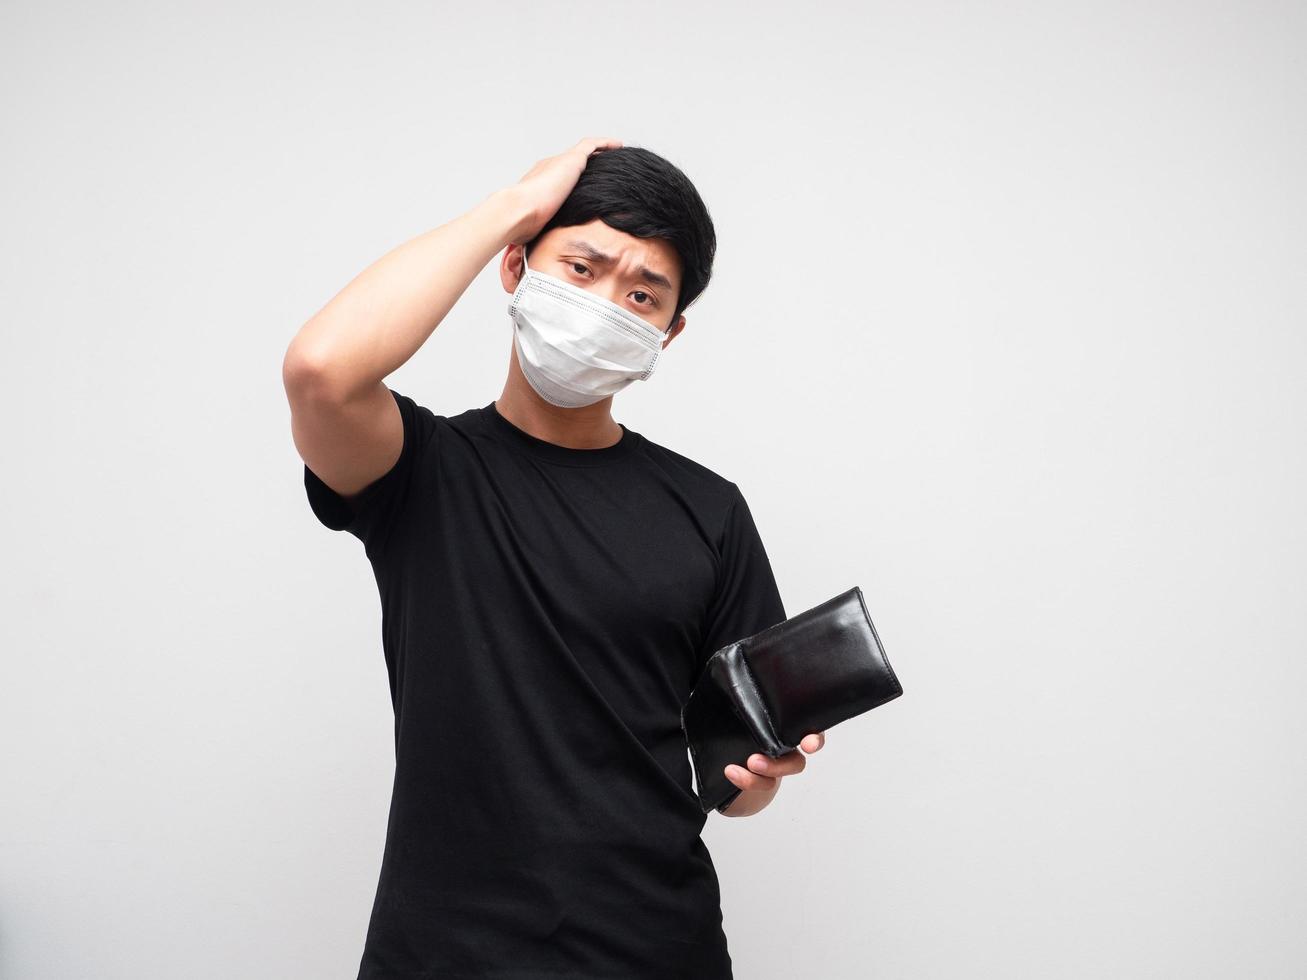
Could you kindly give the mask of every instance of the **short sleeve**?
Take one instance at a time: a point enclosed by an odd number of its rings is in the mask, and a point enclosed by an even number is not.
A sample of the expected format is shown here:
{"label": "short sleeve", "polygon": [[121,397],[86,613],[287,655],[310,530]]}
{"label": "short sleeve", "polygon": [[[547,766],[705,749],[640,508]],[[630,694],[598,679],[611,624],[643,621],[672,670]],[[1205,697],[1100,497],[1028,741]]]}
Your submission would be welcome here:
{"label": "short sleeve", "polygon": [[369,556],[379,553],[384,548],[394,529],[419,501],[418,476],[437,430],[437,416],[407,396],[389,389],[399,409],[403,426],[403,445],[400,456],[388,472],[366,487],[352,502],[337,493],[304,464],[304,483],[310,506],[317,519],[329,529],[346,531],[362,541]]}
{"label": "short sleeve", "polygon": [[707,613],[697,661],[700,668],[717,649],[782,621],[787,618],[768,556],[748,505],[737,486],[733,485],[733,498],[726,517],[720,545],[720,557],[714,594]]}

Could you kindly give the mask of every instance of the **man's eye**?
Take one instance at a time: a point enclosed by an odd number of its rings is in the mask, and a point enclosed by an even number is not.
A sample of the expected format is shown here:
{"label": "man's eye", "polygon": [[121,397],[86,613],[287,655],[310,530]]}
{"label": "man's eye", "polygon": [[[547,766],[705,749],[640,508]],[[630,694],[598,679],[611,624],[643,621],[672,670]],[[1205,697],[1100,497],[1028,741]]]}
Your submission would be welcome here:
{"label": "man's eye", "polygon": [[[637,302],[643,305],[658,306],[656,298],[644,291],[635,291],[632,295],[636,297],[643,297],[649,302],[637,298]],[[590,272],[589,268],[585,265],[576,261],[572,261],[568,263],[574,274],[583,275]]]}

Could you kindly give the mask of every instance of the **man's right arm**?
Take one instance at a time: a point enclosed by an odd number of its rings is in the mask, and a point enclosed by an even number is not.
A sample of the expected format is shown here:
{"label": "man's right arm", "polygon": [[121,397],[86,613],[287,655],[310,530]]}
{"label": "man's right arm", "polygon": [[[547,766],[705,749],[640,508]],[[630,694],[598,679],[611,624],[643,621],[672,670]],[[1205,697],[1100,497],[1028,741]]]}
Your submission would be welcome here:
{"label": "man's right arm", "polygon": [[387,473],[399,458],[403,444],[403,426],[398,407],[384,380],[421,347],[490,259],[520,235],[530,220],[516,186],[496,191],[468,212],[391,250],[355,277],[297,332],[285,353],[281,375],[291,409],[293,442],[305,464],[330,488],[350,500]]}
{"label": "man's right arm", "polygon": [[529,242],[567,198],[593,153],[622,145],[612,137],[587,137],[561,153],[538,161],[516,184],[492,193],[472,210],[391,250],[354,278],[296,333],[283,360],[283,381],[291,407],[293,440],[304,463],[325,485],[352,504],[359,493],[388,473],[403,451],[403,419],[384,380],[420,348],[491,258],[508,245]]}

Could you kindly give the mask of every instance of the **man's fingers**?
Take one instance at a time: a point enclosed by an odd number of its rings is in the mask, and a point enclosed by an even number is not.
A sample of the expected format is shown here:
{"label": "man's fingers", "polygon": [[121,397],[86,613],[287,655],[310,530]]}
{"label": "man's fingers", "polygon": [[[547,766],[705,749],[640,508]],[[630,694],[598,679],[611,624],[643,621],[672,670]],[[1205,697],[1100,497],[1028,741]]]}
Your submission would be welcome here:
{"label": "man's fingers", "polygon": [[724,772],[728,779],[740,789],[752,791],[773,789],[777,783],[777,778],[761,775],[734,764],[725,766]]}
{"label": "man's fingers", "polygon": [[771,777],[778,777],[796,774],[803,771],[806,765],[806,758],[800,753],[792,750],[777,758],[772,758],[760,753],[755,753],[748,758],[748,766],[750,770]]}
{"label": "man's fingers", "polygon": [[598,150],[619,148],[623,145],[621,140],[613,137],[588,137],[578,141],[577,148],[583,150],[586,157]]}
{"label": "man's fingers", "polygon": [[[748,768],[735,764],[727,765],[724,770],[726,777],[735,785],[743,790],[773,789],[781,777],[802,773],[808,764],[804,753],[796,750],[791,750],[779,757],[772,758],[763,753],[752,753],[746,761]],[[820,749],[824,743],[824,731],[806,735],[800,743],[806,753],[810,754]]]}
{"label": "man's fingers", "polygon": [[825,745],[825,736],[824,731],[806,734],[799,744],[804,751],[810,754],[816,752]]}

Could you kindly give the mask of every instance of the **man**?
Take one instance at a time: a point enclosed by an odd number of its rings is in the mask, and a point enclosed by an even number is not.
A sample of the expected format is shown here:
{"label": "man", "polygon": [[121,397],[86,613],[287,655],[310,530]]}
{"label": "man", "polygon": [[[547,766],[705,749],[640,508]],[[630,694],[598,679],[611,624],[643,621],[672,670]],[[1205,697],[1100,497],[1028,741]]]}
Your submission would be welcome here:
{"label": "man", "polygon": [[[356,277],[297,333],[282,368],[309,501],[321,523],[361,539],[381,590],[383,644],[395,717],[396,772],[383,863],[358,976],[362,978],[731,978],[716,873],[700,834],[706,819],[694,795],[679,711],[703,663],[715,649],[787,618],[765,550],[737,484],[613,421],[612,394],[650,376],[710,277],[716,237],[707,210],[682,171],[647,150],[593,137],[538,163],[518,181],[452,221],[394,249]],[[420,348],[485,264],[503,249],[499,273],[510,303],[513,340],[507,380],[497,401],[451,416],[438,415],[382,382]],[[776,761],[759,754],[725,772],[739,792],[720,809],[731,817],[755,814],[772,800],[783,777],[803,770],[806,759],[796,750]],[[811,733],[800,747],[819,750],[825,734]]]}

